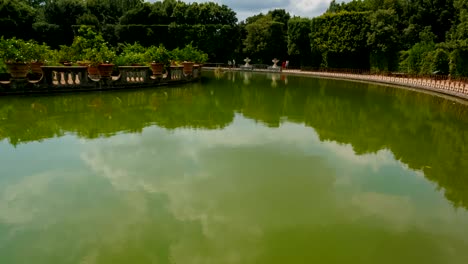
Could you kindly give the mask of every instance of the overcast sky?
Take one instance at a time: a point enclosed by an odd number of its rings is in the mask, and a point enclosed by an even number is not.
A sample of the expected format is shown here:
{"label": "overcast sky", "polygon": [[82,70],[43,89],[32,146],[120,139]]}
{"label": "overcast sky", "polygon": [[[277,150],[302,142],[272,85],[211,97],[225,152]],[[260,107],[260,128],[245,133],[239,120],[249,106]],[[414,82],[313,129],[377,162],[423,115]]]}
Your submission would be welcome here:
{"label": "overcast sky", "polygon": [[[237,13],[237,17],[240,21],[250,16],[260,13],[260,12],[265,13],[269,10],[274,9],[284,9],[292,15],[295,15],[303,17],[314,17],[320,15],[325,12],[331,0],[213,0],[209,1],[205,0],[182,0],[187,3],[194,2],[215,2],[219,4],[225,4]],[[153,3],[158,0],[146,0]]]}

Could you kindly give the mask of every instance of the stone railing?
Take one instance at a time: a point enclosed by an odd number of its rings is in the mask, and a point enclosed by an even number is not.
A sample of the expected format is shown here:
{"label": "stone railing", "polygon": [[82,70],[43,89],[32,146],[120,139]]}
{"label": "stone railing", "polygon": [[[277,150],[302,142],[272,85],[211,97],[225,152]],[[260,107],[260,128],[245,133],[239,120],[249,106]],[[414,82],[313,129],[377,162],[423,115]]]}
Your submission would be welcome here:
{"label": "stone railing", "polygon": [[196,64],[196,65],[193,66],[192,78],[198,79],[201,75],[201,65]]}
{"label": "stone railing", "polygon": [[43,76],[43,80],[46,85],[50,87],[81,86],[86,86],[88,83],[88,75],[86,66],[42,66]]}
{"label": "stone railing", "polygon": [[100,90],[139,87],[154,87],[160,85],[181,83],[200,79],[201,75],[201,65],[195,65],[190,74],[184,74],[183,66],[173,66],[169,67],[164,75],[160,76],[153,76],[149,66],[122,66],[116,67],[115,75],[110,78],[102,78],[98,75],[88,75],[88,66],[42,66],[42,77],[34,79],[30,78],[16,79],[9,78],[0,80],[0,94],[38,92],[52,92],[57,91],[64,92],[76,90]]}
{"label": "stone railing", "polygon": [[438,92],[468,99],[468,78],[464,77],[459,77],[455,78],[445,75],[414,75],[402,73],[373,73],[368,71],[351,69],[311,69],[307,70],[288,70],[288,72],[294,73],[294,72],[327,77],[378,82],[388,84],[393,84],[417,88]]}
{"label": "stone railing", "polygon": [[150,81],[150,77],[151,75],[149,66],[120,66],[118,67],[120,74],[120,76],[114,77],[115,80],[119,80],[119,77],[121,82],[128,83],[144,83]]}
{"label": "stone railing", "polygon": [[183,66],[170,66],[169,71],[168,78],[171,80],[182,80],[184,77],[183,70]]}

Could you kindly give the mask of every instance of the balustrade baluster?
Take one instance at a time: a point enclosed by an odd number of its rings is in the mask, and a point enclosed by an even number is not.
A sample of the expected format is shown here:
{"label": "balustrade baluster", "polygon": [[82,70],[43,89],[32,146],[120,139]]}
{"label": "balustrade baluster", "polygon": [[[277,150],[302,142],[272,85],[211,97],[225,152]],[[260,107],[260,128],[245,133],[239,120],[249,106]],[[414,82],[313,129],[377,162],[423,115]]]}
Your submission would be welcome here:
{"label": "balustrade baluster", "polygon": [[65,73],[63,72],[61,72],[59,73],[60,77],[60,83],[61,85],[65,85],[66,84]]}
{"label": "balustrade baluster", "polygon": [[74,81],[72,77],[73,74],[69,72],[67,73],[66,74],[68,78],[67,77],[68,81],[67,82],[69,85],[73,85],[74,83]]}
{"label": "balustrade baluster", "polygon": [[75,74],[75,83],[76,85],[80,85],[81,83],[80,79],[81,77],[81,72],[79,72]]}
{"label": "balustrade baluster", "polygon": [[52,84],[54,85],[58,85],[59,83],[58,73],[56,71],[52,71]]}

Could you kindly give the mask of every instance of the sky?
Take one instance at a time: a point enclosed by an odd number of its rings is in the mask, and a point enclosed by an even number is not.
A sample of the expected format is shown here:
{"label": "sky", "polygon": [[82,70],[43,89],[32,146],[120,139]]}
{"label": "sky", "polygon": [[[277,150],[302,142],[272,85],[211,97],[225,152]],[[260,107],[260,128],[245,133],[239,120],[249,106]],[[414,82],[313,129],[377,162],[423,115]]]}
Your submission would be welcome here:
{"label": "sky", "polygon": [[[182,0],[187,3],[194,2],[214,2],[226,5],[236,12],[238,20],[241,21],[250,16],[261,13],[265,13],[272,9],[284,9],[292,15],[304,17],[313,17],[323,14],[328,7],[331,0],[209,0],[211,1],[203,0]],[[149,2],[154,2],[158,0],[149,0]]]}

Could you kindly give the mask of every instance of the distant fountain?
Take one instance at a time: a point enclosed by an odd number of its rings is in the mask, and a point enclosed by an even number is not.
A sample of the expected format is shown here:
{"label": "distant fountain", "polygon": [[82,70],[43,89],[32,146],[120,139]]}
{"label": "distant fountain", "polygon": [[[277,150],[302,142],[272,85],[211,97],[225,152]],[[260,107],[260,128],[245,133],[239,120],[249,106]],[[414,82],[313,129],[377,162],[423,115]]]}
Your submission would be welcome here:
{"label": "distant fountain", "polygon": [[248,63],[252,60],[247,57],[248,58],[244,59],[245,64],[240,67],[243,70],[253,70],[253,66]]}
{"label": "distant fountain", "polygon": [[269,71],[273,71],[277,72],[275,71],[281,72],[282,70],[282,68],[277,66],[277,63],[280,61],[276,58],[275,58],[271,61],[273,62],[273,66],[269,66],[268,69]]}
{"label": "distant fountain", "polygon": [[277,64],[279,61],[279,60],[275,58],[271,61],[275,64],[271,67],[274,68],[278,68]]}

